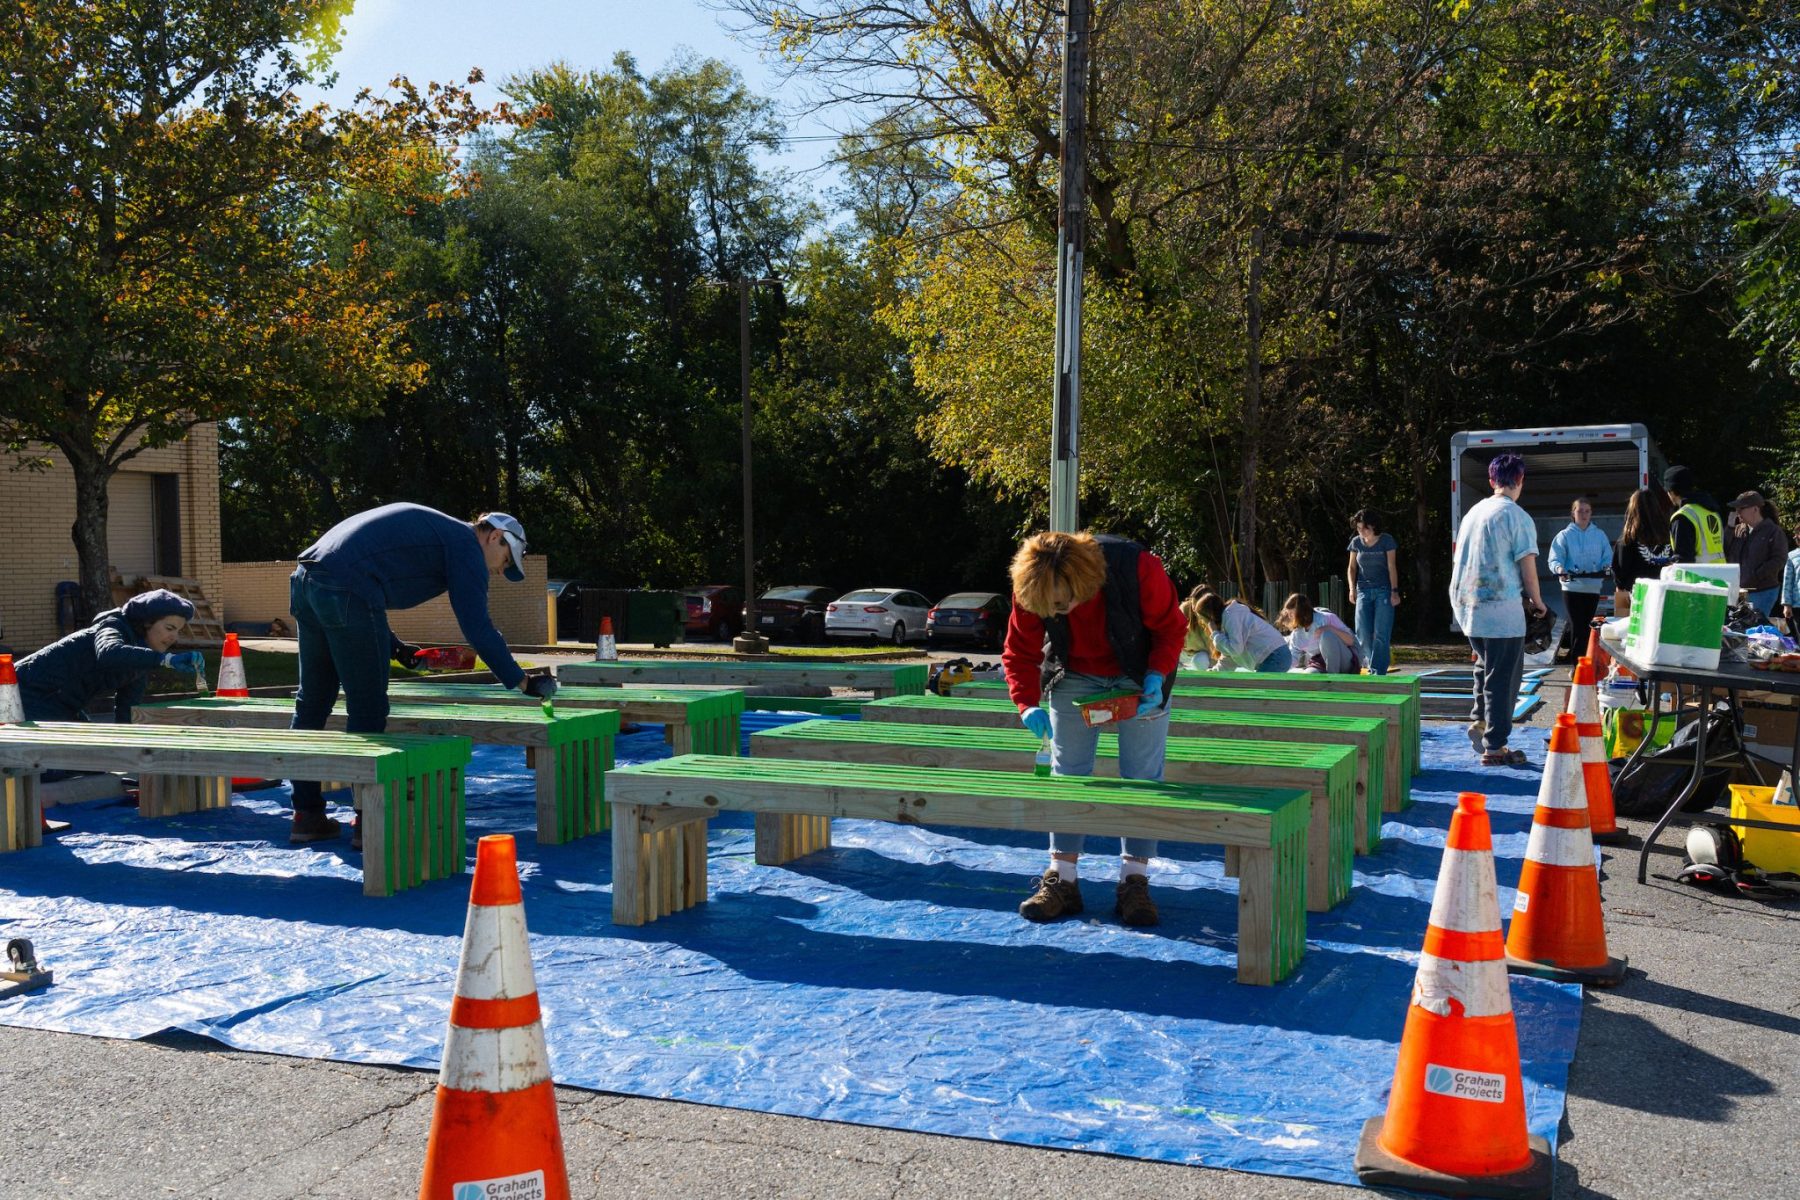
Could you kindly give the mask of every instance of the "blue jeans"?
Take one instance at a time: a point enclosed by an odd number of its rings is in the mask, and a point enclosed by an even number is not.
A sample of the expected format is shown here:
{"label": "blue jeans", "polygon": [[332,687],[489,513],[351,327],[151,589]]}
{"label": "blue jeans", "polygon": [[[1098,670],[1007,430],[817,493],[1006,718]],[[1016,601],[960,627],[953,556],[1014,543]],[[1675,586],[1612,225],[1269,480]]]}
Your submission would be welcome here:
{"label": "blue jeans", "polygon": [[1485,725],[1484,747],[1491,752],[1506,748],[1521,685],[1525,638],[1521,636],[1467,639],[1478,659],[1471,720]]}
{"label": "blue jeans", "polygon": [[1255,673],[1286,673],[1294,666],[1291,649],[1285,645],[1271,653],[1257,664]]}
{"label": "blue jeans", "polygon": [[1778,604],[1781,591],[1780,585],[1769,588],[1746,592],[1746,596],[1758,611],[1767,616],[1771,616],[1773,608]]}
{"label": "blue jeans", "polygon": [[[384,733],[389,707],[387,692],[391,639],[385,611],[371,608],[364,600],[303,564],[290,579],[290,608],[297,625],[299,679],[290,729],[323,730],[342,689],[345,699],[347,732]],[[325,807],[319,782],[292,781],[294,812],[323,814]]]}
{"label": "blue jeans", "polygon": [[[1106,678],[1069,674],[1057,683],[1046,706],[1052,726],[1052,772],[1058,776],[1092,776],[1101,730],[1115,730],[1118,741],[1118,774],[1123,778],[1162,781],[1168,728],[1168,707],[1141,713],[1136,718],[1113,725],[1087,727],[1075,700],[1105,691],[1139,686],[1129,677]],[[1084,847],[1085,835],[1052,832],[1049,844],[1052,854],[1079,855]],[[1153,839],[1133,837],[1121,839],[1124,856],[1147,859],[1156,856],[1157,842]]]}
{"label": "blue jeans", "polygon": [[1389,587],[1359,586],[1356,598],[1354,629],[1360,657],[1373,675],[1384,675],[1388,672],[1394,612]]}

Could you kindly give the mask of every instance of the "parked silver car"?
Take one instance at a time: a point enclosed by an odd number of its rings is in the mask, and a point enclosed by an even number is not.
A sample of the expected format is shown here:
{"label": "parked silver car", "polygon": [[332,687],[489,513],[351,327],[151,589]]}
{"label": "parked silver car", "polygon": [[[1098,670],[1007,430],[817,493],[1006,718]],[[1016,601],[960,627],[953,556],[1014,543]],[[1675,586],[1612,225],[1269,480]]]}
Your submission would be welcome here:
{"label": "parked silver car", "polygon": [[930,602],[917,591],[894,588],[865,588],[848,593],[825,607],[825,632],[828,638],[871,638],[901,644],[910,639],[924,639]]}

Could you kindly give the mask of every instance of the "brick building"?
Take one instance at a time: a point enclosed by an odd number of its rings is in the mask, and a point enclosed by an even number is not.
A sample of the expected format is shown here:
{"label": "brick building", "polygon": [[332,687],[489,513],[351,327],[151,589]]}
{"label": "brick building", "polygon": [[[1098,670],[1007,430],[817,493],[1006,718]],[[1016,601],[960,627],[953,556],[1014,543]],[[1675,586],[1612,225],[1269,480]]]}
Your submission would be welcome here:
{"label": "brick building", "polygon": [[[222,584],[217,429],[210,423],[196,426],[182,442],[137,454],[109,482],[108,543],[114,570],[128,581],[147,574],[194,579],[217,604]],[[14,515],[8,531],[5,569],[0,571],[0,640],[22,656],[59,637],[55,592],[57,582],[78,580],[79,568],[71,531],[75,517],[75,488],[68,461],[57,451],[32,446],[27,457],[48,459],[51,465],[44,471],[0,469],[0,510]]]}

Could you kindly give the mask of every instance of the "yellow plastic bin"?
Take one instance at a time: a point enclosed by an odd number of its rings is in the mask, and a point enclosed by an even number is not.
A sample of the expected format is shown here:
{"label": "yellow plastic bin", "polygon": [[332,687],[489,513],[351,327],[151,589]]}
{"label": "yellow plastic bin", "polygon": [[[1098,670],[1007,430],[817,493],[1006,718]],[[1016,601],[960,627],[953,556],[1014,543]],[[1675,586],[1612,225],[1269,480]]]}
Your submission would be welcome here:
{"label": "yellow plastic bin", "polygon": [[1730,788],[1730,809],[1732,818],[1780,822],[1794,826],[1792,831],[1746,828],[1735,829],[1742,842],[1744,859],[1767,873],[1800,872],[1800,806],[1771,804],[1775,788],[1733,784]]}

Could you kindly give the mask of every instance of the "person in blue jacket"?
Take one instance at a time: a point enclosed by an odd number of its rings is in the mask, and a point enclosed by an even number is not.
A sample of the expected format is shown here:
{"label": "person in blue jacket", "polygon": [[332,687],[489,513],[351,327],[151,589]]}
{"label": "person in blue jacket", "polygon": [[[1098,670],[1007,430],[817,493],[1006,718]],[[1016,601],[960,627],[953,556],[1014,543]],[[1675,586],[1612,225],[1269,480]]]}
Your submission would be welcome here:
{"label": "person in blue jacket", "polygon": [[[391,634],[387,611],[414,607],[446,593],[464,638],[504,686],[544,700],[554,693],[557,681],[548,675],[525,676],[487,612],[490,575],[521,582],[527,545],[522,525],[509,514],[489,513],[467,523],[420,504],[395,503],[360,513],[336,525],[301,555],[290,582],[290,610],[296,619],[299,647],[299,678],[291,729],[322,730],[342,689],[348,732],[379,733],[386,729],[390,656],[412,651]],[[336,838],[343,830],[339,822],[327,816],[319,782],[294,781],[291,843],[304,844]],[[360,824],[352,836],[352,848],[360,848]]]}
{"label": "person in blue jacket", "polygon": [[1587,652],[1590,628],[1602,596],[1611,590],[1605,582],[1612,569],[1613,554],[1611,541],[1601,529],[1592,523],[1592,505],[1587,498],[1578,498],[1570,504],[1571,523],[1553,537],[1548,566],[1560,582],[1569,624],[1566,633],[1571,658],[1579,658]]}
{"label": "person in blue jacket", "polygon": [[200,651],[173,652],[173,646],[195,610],[191,602],[172,592],[160,589],[130,597],[120,608],[101,613],[87,626],[20,660],[16,666],[25,718],[30,721],[86,721],[88,705],[111,693],[114,698],[114,719],[129,724],[133,707],[141,701],[150,671],[162,667],[193,674],[204,664]]}

